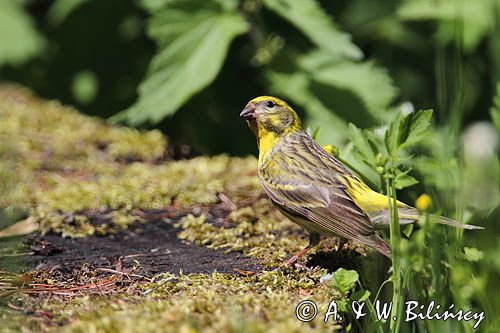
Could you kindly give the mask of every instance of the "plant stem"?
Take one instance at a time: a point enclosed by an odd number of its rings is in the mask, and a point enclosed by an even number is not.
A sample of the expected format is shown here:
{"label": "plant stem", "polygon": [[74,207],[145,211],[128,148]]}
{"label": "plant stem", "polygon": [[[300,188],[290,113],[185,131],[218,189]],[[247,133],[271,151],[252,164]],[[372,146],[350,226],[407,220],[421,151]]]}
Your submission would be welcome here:
{"label": "plant stem", "polygon": [[386,185],[390,212],[390,240],[392,251],[392,263],[393,271],[392,275],[393,289],[392,306],[390,322],[390,331],[397,333],[400,329],[400,317],[402,310],[402,306],[401,302],[402,298],[402,290],[400,253],[399,249],[400,237],[400,228],[398,216],[395,182],[395,173],[393,167],[388,174]]}

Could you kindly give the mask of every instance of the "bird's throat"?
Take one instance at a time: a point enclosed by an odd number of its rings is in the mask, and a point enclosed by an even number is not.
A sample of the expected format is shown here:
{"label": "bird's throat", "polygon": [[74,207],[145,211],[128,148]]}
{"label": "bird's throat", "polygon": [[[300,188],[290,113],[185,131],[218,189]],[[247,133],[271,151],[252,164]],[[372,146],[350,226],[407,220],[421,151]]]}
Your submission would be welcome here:
{"label": "bird's throat", "polygon": [[268,131],[258,131],[257,136],[258,145],[259,149],[259,162],[262,162],[271,151],[274,146],[278,143],[281,138],[281,137],[276,135],[275,133]]}

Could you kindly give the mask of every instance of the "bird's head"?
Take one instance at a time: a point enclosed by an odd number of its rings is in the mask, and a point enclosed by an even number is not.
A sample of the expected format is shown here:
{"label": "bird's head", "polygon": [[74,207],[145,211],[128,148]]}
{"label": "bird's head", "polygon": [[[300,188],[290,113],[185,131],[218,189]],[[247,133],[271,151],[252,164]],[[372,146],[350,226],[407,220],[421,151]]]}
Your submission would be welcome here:
{"label": "bird's head", "polygon": [[279,137],[288,133],[292,132],[301,128],[300,120],[296,112],[285,102],[275,97],[267,96],[261,96],[250,100],[240,114],[240,116],[246,120],[252,130],[258,138],[260,138],[270,134],[274,136]]}

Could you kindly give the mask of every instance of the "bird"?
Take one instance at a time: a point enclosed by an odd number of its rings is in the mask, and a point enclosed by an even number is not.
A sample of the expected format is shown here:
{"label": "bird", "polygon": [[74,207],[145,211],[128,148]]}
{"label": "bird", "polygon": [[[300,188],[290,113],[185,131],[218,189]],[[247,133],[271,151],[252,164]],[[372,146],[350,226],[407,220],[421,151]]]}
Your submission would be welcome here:
{"label": "bird", "polygon": [[[311,249],[318,245],[322,236],[336,237],[342,240],[351,240],[367,245],[391,259],[391,247],[377,232],[379,228],[389,226],[390,216],[387,196],[373,190],[345,165],[318,145],[303,128],[299,116],[289,104],[278,98],[270,96],[260,96],[249,101],[241,112],[240,117],[244,119],[256,137],[259,152],[258,159],[258,177],[266,194],[275,207],[287,218],[305,229],[310,237],[307,246],[287,261],[286,265],[292,265]],[[420,214],[417,209],[397,200],[397,206],[400,224],[407,224],[418,221]],[[482,229],[481,227],[464,224],[445,217],[440,217],[439,223],[467,229]]]}

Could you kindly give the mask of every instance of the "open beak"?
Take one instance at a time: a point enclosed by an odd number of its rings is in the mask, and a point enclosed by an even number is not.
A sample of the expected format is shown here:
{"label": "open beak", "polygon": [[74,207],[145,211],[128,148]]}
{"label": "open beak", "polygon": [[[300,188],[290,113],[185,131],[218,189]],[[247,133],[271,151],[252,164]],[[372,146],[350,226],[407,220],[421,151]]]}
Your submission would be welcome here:
{"label": "open beak", "polygon": [[246,120],[252,120],[256,118],[255,110],[255,106],[253,105],[248,105],[241,111],[240,116],[241,117]]}

